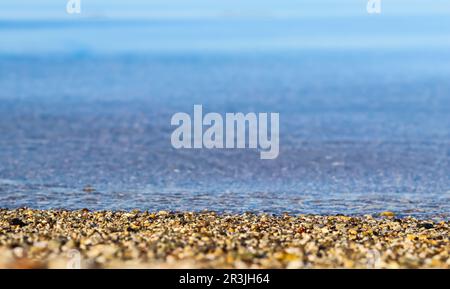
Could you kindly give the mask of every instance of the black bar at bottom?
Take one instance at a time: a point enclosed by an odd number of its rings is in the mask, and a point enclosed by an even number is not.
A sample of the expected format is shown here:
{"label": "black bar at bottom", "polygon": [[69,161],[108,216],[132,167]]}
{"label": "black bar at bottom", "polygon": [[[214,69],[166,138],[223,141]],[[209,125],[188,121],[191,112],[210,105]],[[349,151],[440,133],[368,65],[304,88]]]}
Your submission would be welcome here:
{"label": "black bar at bottom", "polygon": [[394,286],[401,288],[407,288],[411,286],[426,286],[423,288],[441,288],[449,279],[449,270],[323,270],[312,269],[308,270],[266,270],[254,269],[246,270],[234,269],[230,270],[220,269],[174,269],[126,270],[120,269],[116,270],[0,270],[0,279],[5,280],[15,280],[12,284],[16,283],[22,287],[29,286],[35,287],[39,285],[49,287],[66,283],[72,287],[89,288],[96,286],[103,288],[112,283],[114,287],[135,288],[304,288],[345,286],[345,288],[356,288],[377,287],[382,289]]}

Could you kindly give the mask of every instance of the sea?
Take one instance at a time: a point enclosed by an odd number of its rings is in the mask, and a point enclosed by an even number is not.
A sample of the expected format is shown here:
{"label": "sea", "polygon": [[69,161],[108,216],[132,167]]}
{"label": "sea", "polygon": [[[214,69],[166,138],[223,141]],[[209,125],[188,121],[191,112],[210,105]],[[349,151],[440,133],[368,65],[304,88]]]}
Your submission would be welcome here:
{"label": "sea", "polygon": [[[381,14],[367,14],[366,1],[244,1],[161,1],[81,1],[81,14],[68,14],[64,1],[19,1],[3,1],[0,5],[0,208],[122,210],[215,211],[225,213],[248,212],[278,214],[364,215],[393,210],[397,215],[449,220],[450,216],[450,4],[446,1],[382,1]],[[204,112],[280,113],[280,154],[275,160],[262,160],[257,149],[174,149],[171,144],[171,116],[178,112],[192,113],[194,104],[202,104]]]}

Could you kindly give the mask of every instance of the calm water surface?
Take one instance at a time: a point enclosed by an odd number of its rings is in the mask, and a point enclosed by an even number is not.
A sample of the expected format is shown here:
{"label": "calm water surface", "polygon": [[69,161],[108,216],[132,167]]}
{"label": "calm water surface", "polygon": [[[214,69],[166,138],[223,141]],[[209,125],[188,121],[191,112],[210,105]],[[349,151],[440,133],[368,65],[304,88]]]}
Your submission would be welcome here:
{"label": "calm water surface", "polygon": [[[0,201],[0,207],[63,208],[173,210],[215,210],[225,212],[263,211],[273,213],[364,214],[392,210],[400,214],[422,217],[450,218],[450,22],[449,17],[419,18],[427,21],[407,23],[386,15],[384,25],[367,18],[359,28],[342,18],[270,21],[147,21],[141,22],[87,21],[80,23],[34,20],[0,21]],[[205,112],[280,112],[280,156],[274,161],[260,160],[258,152],[253,150],[174,150],[170,143],[172,113],[182,111],[191,113],[194,104],[202,104]],[[372,27],[381,28],[372,37],[365,32]],[[82,191],[88,185],[96,191]]]}

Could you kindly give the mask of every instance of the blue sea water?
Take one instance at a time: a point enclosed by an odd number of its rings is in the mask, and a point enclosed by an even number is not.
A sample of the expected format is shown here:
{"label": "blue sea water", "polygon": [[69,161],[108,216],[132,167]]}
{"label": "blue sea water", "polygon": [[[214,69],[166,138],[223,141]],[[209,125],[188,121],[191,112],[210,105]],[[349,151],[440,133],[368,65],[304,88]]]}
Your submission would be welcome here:
{"label": "blue sea water", "polygon": [[[440,0],[426,6],[418,2],[403,6],[406,1],[391,1],[384,6],[382,15],[367,15],[364,2],[347,0],[333,9],[331,1],[305,2],[303,7],[285,0],[277,7],[264,0],[257,10],[251,3],[239,9],[225,2],[213,7],[200,0],[188,10],[181,2],[172,0],[174,6],[168,7],[162,1],[135,1],[126,7],[116,1],[94,1],[84,6],[80,16],[67,15],[57,2],[47,0],[43,6],[20,6],[21,2],[0,4],[0,79],[0,207],[64,208],[170,210],[214,210],[224,212],[245,212],[344,214],[359,215],[391,210],[399,214],[448,219],[450,214],[450,33],[449,5]],[[261,160],[256,150],[174,150],[170,142],[172,114],[180,111],[192,113],[193,104],[202,104],[205,112],[280,112],[280,156],[275,160]],[[96,189],[87,193],[83,189],[88,185]]]}

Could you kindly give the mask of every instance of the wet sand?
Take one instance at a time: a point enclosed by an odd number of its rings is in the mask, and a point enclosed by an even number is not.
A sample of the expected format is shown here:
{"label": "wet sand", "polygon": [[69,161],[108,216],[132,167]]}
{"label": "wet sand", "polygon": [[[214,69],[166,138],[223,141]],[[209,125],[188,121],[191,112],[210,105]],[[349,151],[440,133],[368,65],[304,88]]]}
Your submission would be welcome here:
{"label": "wet sand", "polygon": [[449,221],[434,222],[407,217],[398,219],[389,211],[376,216],[349,217],[345,216],[289,215],[257,215],[249,213],[238,215],[219,214],[212,212],[195,213],[191,212],[173,213],[162,211],[156,213],[135,211],[122,212],[81,210],[75,211],[39,210],[25,209],[0,210],[0,268],[65,268],[69,267],[94,268],[141,267],[148,268],[450,268]]}

